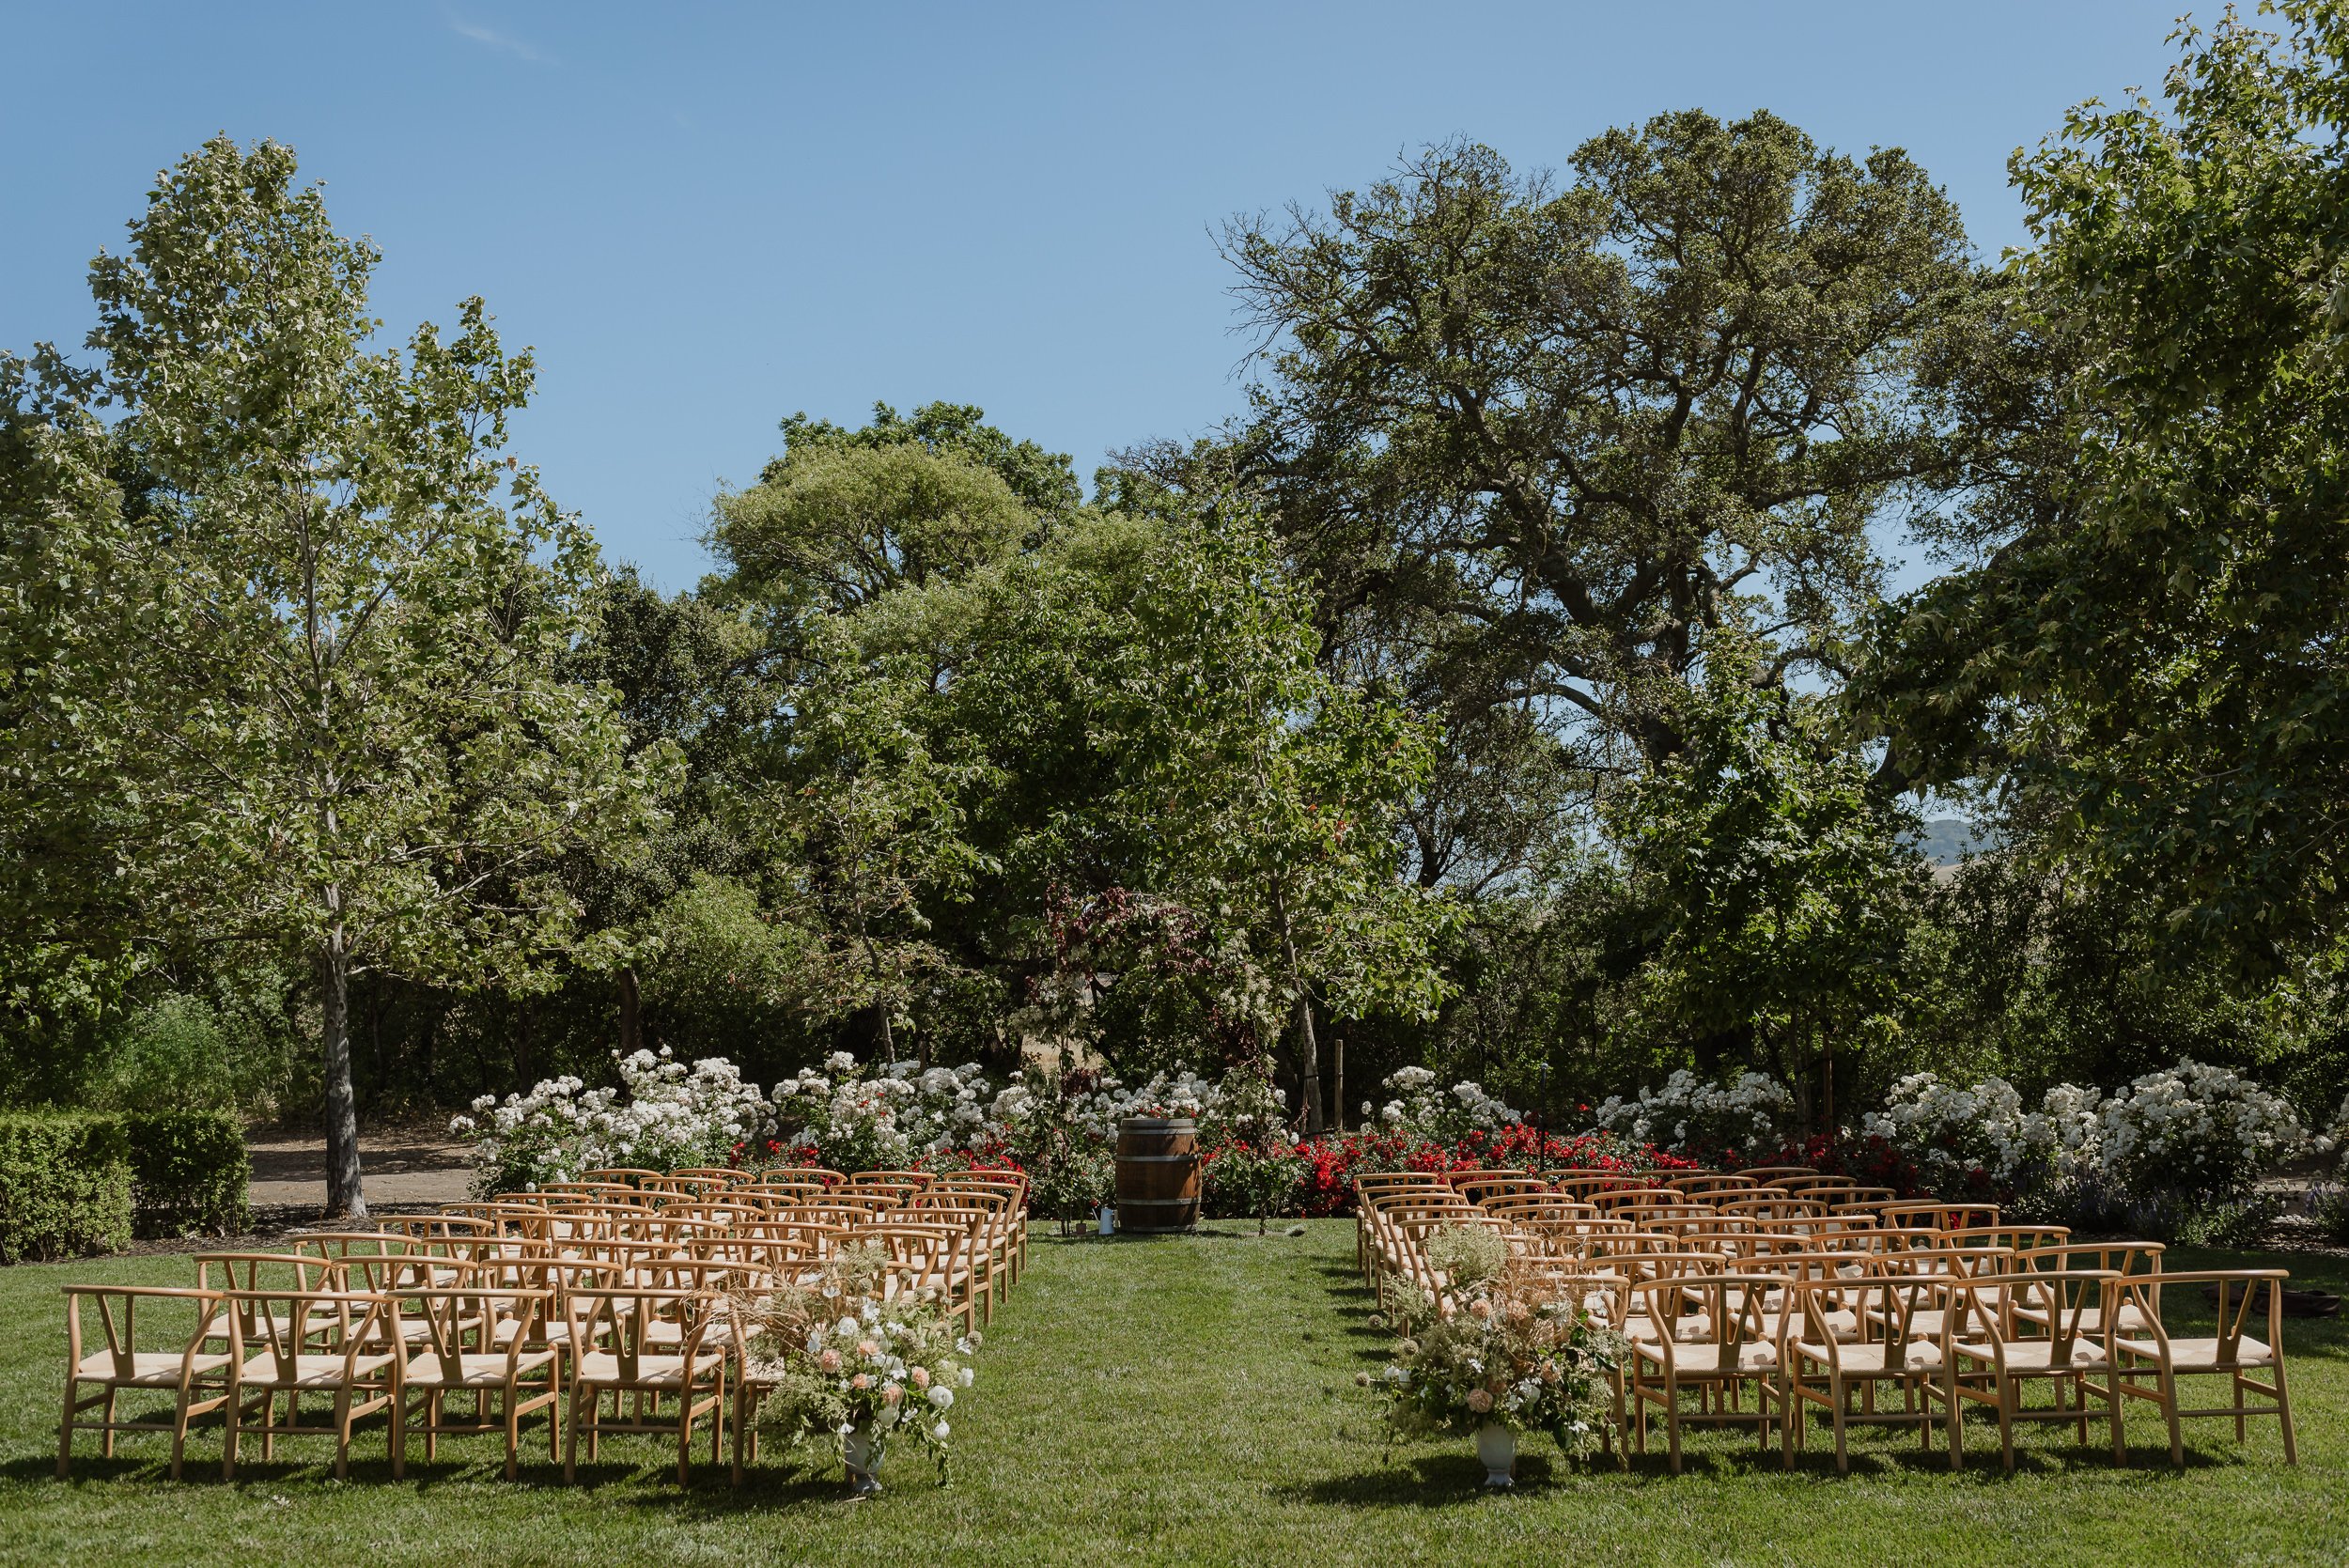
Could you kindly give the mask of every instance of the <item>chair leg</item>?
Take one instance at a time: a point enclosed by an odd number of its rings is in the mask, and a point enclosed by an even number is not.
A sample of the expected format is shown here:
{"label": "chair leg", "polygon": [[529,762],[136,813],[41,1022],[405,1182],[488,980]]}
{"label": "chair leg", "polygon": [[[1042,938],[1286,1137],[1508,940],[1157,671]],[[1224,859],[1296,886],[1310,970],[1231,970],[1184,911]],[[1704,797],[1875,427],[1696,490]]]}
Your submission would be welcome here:
{"label": "chair leg", "polygon": [[56,1470],[57,1479],[66,1479],[70,1472],[70,1462],[78,1381],[77,1376],[70,1371],[66,1382],[63,1410],[60,1423]]}
{"label": "chair leg", "polygon": [[110,1459],[115,1456],[117,1436],[115,1429],[117,1401],[118,1389],[115,1385],[110,1384],[105,1387],[102,1419],[104,1424],[102,1433],[101,1457]]}
{"label": "chair leg", "polygon": [[334,1414],[336,1439],[335,1474],[338,1481],[347,1480],[349,1475],[349,1452],[352,1424],[351,1407],[353,1403],[350,1387],[346,1385],[335,1390]]}
{"label": "chair leg", "polygon": [[1841,1379],[1830,1377],[1830,1393],[1831,1418],[1839,1474],[1848,1474],[1847,1429],[1844,1387]]}
{"label": "chair leg", "polygon": [[505,1478],[510,1482],[517,1478],[519,1467],[519,1437],[522,1400],[521,1384],[517,1381],[509,1382],[505,1390],[506,1458]]}
{"label": "chair leg", "polygon": [[2163,1408],[2166,1413],[2172,1466],[2183,1469],[2184,1459],[2177,1384],[2174,1372],[2165,1365],[2160,1374],[2159,1385]]}
{"label": "chair leg", "polygon": [[712,1436],[710,1462],[714,1467],[720,1461],[725,1426],[726,1403],[724,1373],[722,1365],[713,1390],[711,1405]]}
{"label": "chair leg", "polygon": [[[397,1480],[404,1479],[407,1402],[405,1389],[397,1391],[391,1403],[391,1427],[389,1438],[393,1479]],[[431,1453],[428,1446],[428,1463]]]}
{"label": "chair leg", "polygon": [[568,1439],[564,1452],[564,1478],[567,1483],[575,1482],[578,1436],[581,1419],[580,1400],[584,1385],[575,1382],[571,1393],[569,1418],[568,1424]]}
{"label": "chair leg", "polygon": [[2296,1466],[2296,1447],[2293,1419],[2290,1409],[2282,1351],[2279,1343],[2275,1350],[2273,1365],[2275,1395],[2280,1425],[2282,1444],[2287,1465]]}
{"label": "chair leg", "polygon": [[178,1483],[182,1476],[185,1441],[190,1417],[191,1389],[183,1386],[179,1391],[175,1406],[172,1448],[169,1473],[172,1480]]}
{"label": "chair leg", "polygon": [[742,1484],[745,1471],[746,1447],[745,1433],[750,1418],[746,1405],[750,1386],[747,1381],[738,1381],[735,1391],[734,1428],[729,1484],[738,1488]]}

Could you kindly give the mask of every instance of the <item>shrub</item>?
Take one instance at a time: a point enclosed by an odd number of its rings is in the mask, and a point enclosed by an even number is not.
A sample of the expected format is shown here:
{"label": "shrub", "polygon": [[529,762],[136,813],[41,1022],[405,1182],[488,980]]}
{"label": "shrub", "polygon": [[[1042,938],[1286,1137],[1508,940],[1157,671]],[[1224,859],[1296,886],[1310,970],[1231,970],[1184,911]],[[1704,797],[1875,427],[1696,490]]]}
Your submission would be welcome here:
{"label": "shrub", "polygon": [[2181,1201],[2187,1206],[2214,1205],[2247,1195],[2264,1167],[2303,1148],[2309,1140],[2288,1102],[2226,1069],[2182,1060],[2175,1068],[2144,1075],[2105,1102],[2099,1119],[2105,1177],[2141,1202]]}
{"label": "shrub", "polygon": [[576,1179],[586,1170],[616,1166],[665,1169],[726,1163],[743,1141],[762,1136],[770,1113],[755,1084],[745,1083],[733,1064],[716,1057],[698,1061],[690,1070],[664,1047],[659,1054],[642,1049],[617,1061],[620,1087],[589,1090],[572,1075],[537,1083],[529,1094],[475,1100],[474,1110],[489,1117],[486,1127],[468,1115],[451,1121],[452,1134],[472,1141],[475,1190],[483,1194],[533,1188],[545,1182]]}
{"label": "shrub", "polygon": [[1686,1154],[1750,1156],[1777,1147],[1795,1132],[1796,1102],[1790,1090],[1765,1073],[1748,1072],[1723,1086],[1707,1083],[1685,1069],[1673,1072],[1661,1088],[1642,1091],[1632,1100],[1613,1096],[1596,1108],[1596,1130]]}
{"label": "shrub", "polygon": [[1985,1187],[2014,1197],[2041,1193],[2052,1182],[2074,1175],[2096,1156],[2099,1138],[2096,1092],[2062,1083],[2047,1092],[2039,1112],[2025,1112],[2021,1096],[2010,1082],[1993,1076],[1963,1089],[1940,1081],[1935,1074],[1921,1071],[1900,1079],[1893,1087],[1883,1110],[1867,1114],[1862,1121],[1862,1138],[1880,1139],[1913,1163],[1928,1188],[1945,1197],[1973,1196]]}
{"label": "shrub", "polygon": [[234,1114],[221,1110],[190,1110],[134,1114],[121,1118],[133,1174],[135,1196],[134,1225],[140,1235],[173,1236],[197,1233],[228,1234],[242,1230],[249,1217],[248,1197],[250,1164],[241,1125]]}
{"label": "shrub", "polygon": [[1441,1141],[1455,1141],[1472,1131],[1496,1132],[1523,1122],[1523,1114],[1485,1092],[1478,1082],[1463,1080],[1443,1091],[1437,1088],[1437,1074],[1421,1066],[1404,1066],[1384,1079],[1381,1086],[1393,1096],[1382,1107],[1364,1100],[1360,1109],[1366,1124],[1375,1121],[1379,1130]]}
{"label": "shrub", "polygon": [[117,1117],[65,1112],[0,1115],[0,1263],[69,1257],[121,1249],[132,1235],[133,1210],[132,1167],[122,1124]]}

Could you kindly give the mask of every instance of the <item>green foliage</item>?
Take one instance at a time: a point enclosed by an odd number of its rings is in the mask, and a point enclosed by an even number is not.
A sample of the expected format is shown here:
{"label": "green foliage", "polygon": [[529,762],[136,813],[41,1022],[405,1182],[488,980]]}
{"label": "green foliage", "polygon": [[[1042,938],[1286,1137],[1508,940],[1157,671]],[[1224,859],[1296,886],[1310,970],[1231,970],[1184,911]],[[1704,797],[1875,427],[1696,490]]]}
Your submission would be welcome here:
{"label": "green foliage", "polygon": [[1881,1049],[1898,1030],[1903,959],[1925,877],[1922,865],[1901,840],[1911,820],[1872,798],[1864,760],[1832,745],[1805,704],[1757,686],[1751,662],[1719,645],[1702,691],[1680,710],[1686,750],[1607,800],[1602,808],[1620,846],[1643,957],[1633,989],[1640,1014],[1627,1024],[1657,1043],[1706,1043],[1792,1079],[1810,1079],[1818,1054],[1840,1049],[1863,1056]]}
{"label": "green foliage", "polygon": [[1878,575],[1866,531],[1884,505],[1953,474],[1958,445],[1934,413],[1937,346],[1963,328],[1983,287],[1954,207],[1905,153],[1883,147],[1859,162],[1825,150],[1767,112],[1730,123],[1689,110],[1604,133],[1575,151],[1569,183],[1517,175],[1491,148],[1459,143],[1428,148],[1367,191],[1334,194],[1328,214],[1234,225],[1225,244],[1265,334],[1271,375],[1234,463],[1272,489],[1284,542],[1364,660],[1426,661],[1438,682],[1486,708],[1521,705],[1594,734],[1585,765],[1623,748],[1652,762],[1677,750],[1673,693],[1702,667],[1715,628],[1762,601],[1787,634],[1765,658],[1766,675],[1835,668],[1851,616],[1865,606]]}
{"label": "green foliage", "polygon": [[123,1126],[117,1118],[72,1112],[0,1114],[0,1265],[120,1250],[131,1238],[133,1214],[133,1169]]}
{"label": "green foliage", "polygon": [[175,1236],[196,1233],[226,1234],[242,1231],[248,1222],[250,1165],[242,1123],[227,1110],[193,1109],[133,1113],[120,1118],[134,1184],[136,1229],[141,1235]]}
{"label": "green foliage", "polygon": [[[400,349],[370,349],[379,323],[365,311],[375,249],[334,231],[318,188],[298,189],[293,153],[272,142],[243,151],[224,135],[163,173],[122,255],[101,255],[90,269],[101,370],[78,376],[37,356],[35,380],[11,372],[12,474],[0,492],[35,494],[39,548],[0,557],[16,571],[0,597],[37,609],[12,641],[38,647],[21,721],[7,731],[12,770],[40,769],[46,785],[21,834],[84,842],[135,908],[172,911],[176,936],[256,940],[316,968],[334,1206],[361,1205],[345,1028],[349,977],[355,968],[517,982],[574,939],[577,908],[552,865],[579,844],[640,832],[673,760],[662,749],[630,754],[608,696],[555,668],[586,629],[594,543],[501,448],[533,381],[529,355],[506,356],[478,299],[464,303],[454,335],[426,324]],[[82,408],[102,396],[121,416],[99,430]]]}
{"label": "green foliage", "polygon": [[2349,598],[2348,486],[2338,441],[2349,413],[2346,170],[2349,163],[2349,13],[2318,0],[2287,0],[2281,38],[2229,13],[2207,34],[2188,27],[2161,97],[2076,109],[2060,134],[2014,165],[2038,242],[2014,268],[2029,332],[2051,349],[2051,384],[2036,414],[2059,457],[1986,487],[1973,519],[1982,563],[1923,588],[1886,621],[1883,659],[1857,696],[1888,716],[1919,778],[2003,773],[2077,874],[2110,878],[2167,926],[2183,966],[2210,955],[2247,978],[2271,979],[2306,942],[2332,940],[2341,913],[2349,760],[2349,678],[2334,657]]}
{"label": "green foliage", "polygon": [[932,455],[961,460],[993,472],[1032,512],[1053,517],[1074,511],[1082,498],[1068,455],[1049,453],[1033,441],[1017,441],[985,422],[982,408],[939,401],[921,406],[908,417],[884,402],[877,403],[870,425],[851,430],[796,412],[782,422],[786,452],[762,474],[762,482],[774,478],[796,458],[821,451],[881,450],[913,445]]}
{"label": "green foliage", "polygon": [[697,872],[681,891],[650,912],[642,929],[644,1000],[664,1023],[667,1039],[686,1056],[727,1055],[734,1042],[771,1035],[794,1027],[801,1014],[819,1000],[806,992],[816,963],[816,938],[762,908],[754,890],[737,880]]}

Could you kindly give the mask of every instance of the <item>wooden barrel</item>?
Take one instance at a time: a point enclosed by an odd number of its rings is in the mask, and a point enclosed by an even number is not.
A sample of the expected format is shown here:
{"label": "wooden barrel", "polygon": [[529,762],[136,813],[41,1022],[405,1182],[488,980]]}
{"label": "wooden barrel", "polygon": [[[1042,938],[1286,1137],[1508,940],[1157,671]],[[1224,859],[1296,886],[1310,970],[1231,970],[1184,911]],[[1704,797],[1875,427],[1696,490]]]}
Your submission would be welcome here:
{"label": "wooden barrel", "polygon": [[1195,1123],[1191,1119],[1129,1118],[1120,1124],[1115,1158],[1117,1228],[1123,1232],[1148,1234],[1182,1232],[1194,1228],[1199,1215],[1201,1184]]}

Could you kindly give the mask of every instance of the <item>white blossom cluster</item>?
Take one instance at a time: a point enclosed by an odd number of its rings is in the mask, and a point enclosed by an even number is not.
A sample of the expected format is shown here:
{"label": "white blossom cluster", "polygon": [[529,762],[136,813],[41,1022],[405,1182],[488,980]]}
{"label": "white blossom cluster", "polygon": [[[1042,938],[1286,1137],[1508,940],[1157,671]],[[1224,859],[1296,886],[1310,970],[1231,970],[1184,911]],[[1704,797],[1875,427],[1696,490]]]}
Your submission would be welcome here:
{"label": "white blossom cluster", "polygon": [[1977,1169],[2000,1185],[2035,1184],[2050,1176],[2071,1174],[2093,1161],[2100,1144],[2097,1091],[2063,1083],[2048,1091],[2039,1110],[2026,1112],[2021,1094],[2007,1080],[1992,1076],[1965,1088],[1943,1082],[1930,1071],[1906,1075],[1894,1085],[1885,1108],[1863,1117],[1862,1134],[1882,1138],[1904,1153],[1937,1185],[1962,1180]]}
{"label": "white blossom cluster", "polygon": [[665,1048],[615,1056],[619,1085],[591,1090],[575,1075],[539,1081],[527,1094],[476,1099],[471,1114],[453,1118],[451,1134],[471,1141],[476,1192],[531,1190],[547,1182],[576,1180],[588,1170],[616,1166],[661,1170],[725,1163],[737,1143],[763,1136],[770,1125],[769,1108],[756,1084],[744,1081],[735,1064],[718,1057],[696,1061],[689,1069]]}
{"label": "white blossom cluster", "polygon": [[2237,1191],[2249,1187],[2265,1166],[2305,1149],[2311,1141],[2288,1102],[2226,1068],[2182,1060],[2176,1066],[2142,1076],[2103,1103],[2098,1118],[2103,1171],[2127,1189],[2214,1193]]}
{"label": "white blossom cluster", "polygon": [[1496,1131],[1523,1122],[1523,1114],[1487,1093],[1474,1080],[1461,1080],[1447,1090],[1438,1089],[1438,1075],[1423,1066],[1404,1066],[1382,1080],[1381,1086],[1391,1096],[1382,1106],[1364,1100],[1360,1109],[1365,1126],[1374,1124],[1384,1132],[1451,1143],[1471,1130]]}
{"label": "white blossom cluster", "polygon": [[1748,1071],[1727,1084],[1709,1083],[1686,1069],[1675,1071],[1660,1088],[1641,1091],[1634,1099],[1612,1096],[1596,1107],[1595,1129],[1669,1150],[1731,1150],[1750,1156],[1775,1151],[1796,1133],[1796,1100],[1788,1088],[1765,1073]]}
{"label": "white blossom cluster", "polygon": [[813,1147],[826,1163],[847,1171],[902,1165],[927,1154],[982,1145],[1001,1139],[1004,1130],[992,1103],[999,1100],[978,1063],[924,1069],[911,1061],[878,1065],[867,1072],[845,1050],[776,1083],[772,1106],[785,1138],[796,1146]]}

